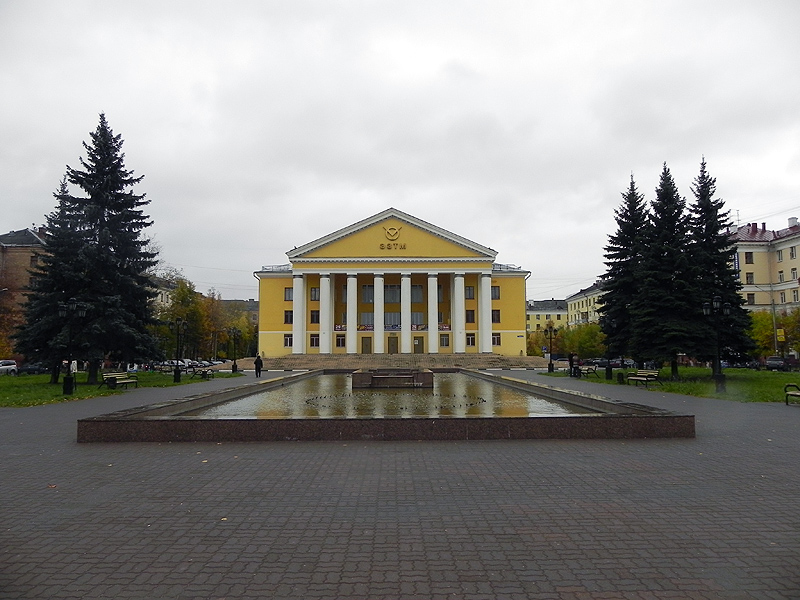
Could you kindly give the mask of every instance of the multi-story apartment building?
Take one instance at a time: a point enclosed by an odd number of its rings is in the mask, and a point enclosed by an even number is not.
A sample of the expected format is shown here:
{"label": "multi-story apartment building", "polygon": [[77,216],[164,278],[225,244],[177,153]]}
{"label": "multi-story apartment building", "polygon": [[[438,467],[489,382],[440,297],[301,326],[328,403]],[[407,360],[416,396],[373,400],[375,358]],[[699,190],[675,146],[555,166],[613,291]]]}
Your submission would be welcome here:
{"label": "multi-story apartment building", "polygon": [[0,353],[4,359],[11,356],[11,345],[10,336],[16,326],[22,323],[23,316],[23,306],[30,279],[30,269],[37,265],[44,242],[42,229],[24,229],[0,235]]}
{"label": "multi-story apartment building", "polygon": [[735,257],[736,267],[739,271],[742,285],[741,292],[745,300],[745,307],[750,310],[781,310],[786,311],[800,307],[800,257],[797,252],[800,247],[800,225],[796,216],[789,219],[787,228],[775,231],[765,229],[767,224],[750,223],[737,229],[735,235],[737,252]]}
{"label": "multi-story apartment building", "polygon": [[526,328],[529,333],[546,327],[549,322],[552,322],[557,328],[567,324],[567,317],[568,313],[566,300],[561,300],[552,299],[548,300],[535,300],[527,302]]}
{"label": "multi-story apartment building", "polygon": [[568,324],[572,326],[589,323],[599,322],[599,316],[598,309],[602,302],[603,291],[599,280],[589,287],[581,290],[566,299]]}

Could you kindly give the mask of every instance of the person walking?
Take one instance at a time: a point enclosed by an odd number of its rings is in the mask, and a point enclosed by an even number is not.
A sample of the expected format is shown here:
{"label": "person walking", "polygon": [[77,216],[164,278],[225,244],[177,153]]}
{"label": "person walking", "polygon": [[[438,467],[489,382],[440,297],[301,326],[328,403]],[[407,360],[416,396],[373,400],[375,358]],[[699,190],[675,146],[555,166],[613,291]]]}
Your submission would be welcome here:
{"label": "person walking", "polygon": [[257,356],[254,362],[255,371],[255,375],[257,378],[260,377],[262,371],[263,363],[263,362],[260,356]]}

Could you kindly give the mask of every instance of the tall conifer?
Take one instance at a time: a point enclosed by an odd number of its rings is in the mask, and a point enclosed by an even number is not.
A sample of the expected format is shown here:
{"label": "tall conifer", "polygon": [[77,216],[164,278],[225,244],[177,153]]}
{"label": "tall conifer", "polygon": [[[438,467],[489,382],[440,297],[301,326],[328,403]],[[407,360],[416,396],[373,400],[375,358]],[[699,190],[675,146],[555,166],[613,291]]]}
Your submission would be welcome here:
{"label": "tall conifer", "polygon": [[692,209],[691,228],[691,260],[696,270],[697,290],[695,305],[700,308],[705,302],[712,303],[714,296],[719,296],[723,305],[728,304],[729,316],[721,313],[708,317],[699,312],[695,313],[698,319],[697,328],[706,333],[701,337],[702,345],[696,350],[696,357],[714,360],[714,372],[719,374],[720,368],[717,362],[717,338],[724,355],[730,354],[737,356],[748,352],[753,345],[746,332],[750,324],[750,318],[743,305],[744,301],[739,292],[742,287],[735,264],[736,248],[731,231],[733,225],[721,199],[715,198],[717,180],[709,175],[704,157],[700,165],[700,171],[691,188],[695,199]]}
{"label": "tall conifer", "polygon": [[680,195],[669,170],[665,162],[649,218],[644,228],[642,260],[638,270],[639,290],[630,307],[632,323],[631,351],[638,358],[659,362],[670,361],[673,377],[677,377],[677,356],[682,353],[691,353],[697,346],[698,332],[692,319],[686,317],[696,310],[693,271],[688,251],[689,241],[689,218],[686,212],[686,201]]}
{"label": "tall conifer", "polygon": [[602,329],[606,336],[606,345],[611,356],[630,356],[631,321],[629,308],[639,291],[638,269],[642,258],[642,237],[647,217],[647,212],[644,197],[638,191],[632,174],[629,187],[622,195],[622,206],[614,212],[618,230],[610,236],[605,251],[607,270],[602,279],[603,295],[603,303],[600,307]]}

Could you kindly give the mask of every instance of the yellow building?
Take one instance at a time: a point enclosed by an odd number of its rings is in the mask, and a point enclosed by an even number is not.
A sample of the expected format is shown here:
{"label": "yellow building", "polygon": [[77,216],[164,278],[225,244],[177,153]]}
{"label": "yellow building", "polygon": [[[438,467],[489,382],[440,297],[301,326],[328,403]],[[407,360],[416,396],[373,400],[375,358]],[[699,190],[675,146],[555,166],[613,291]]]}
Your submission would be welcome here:
{"label": "yellow building", "polygon": [[493,353],[517,356],[526,352],[526,312],[525,279],[530,273],[514,266],[495,264],[496,251],[392,208],[287,252],[290,264],[264,267],[254,275],[259,279],[259,353],[265,357],[289,354],[332,353]]}
{"label": "yellow building", "polygon": [[800,225],[797,218],[793,217],[789,219],[787,228],[775,231],[767,230],[764,222],[759,229],[758,223],[750,223],[737,229],[735,236],[737,248],[735,259],[742,286],[741,293],[745,300],[745,308],[752,310],[778,310],[785,312],[800,307],[800,242]]}
{"label": "yellow building", "polygon": [[598,309],[602,304],[602,299],[604,292],[599,281],[589,287],[581,290],[566,299],[568,315],[568,325],[573,326],[589,323],[594,323],[599,322],[599,316]]}

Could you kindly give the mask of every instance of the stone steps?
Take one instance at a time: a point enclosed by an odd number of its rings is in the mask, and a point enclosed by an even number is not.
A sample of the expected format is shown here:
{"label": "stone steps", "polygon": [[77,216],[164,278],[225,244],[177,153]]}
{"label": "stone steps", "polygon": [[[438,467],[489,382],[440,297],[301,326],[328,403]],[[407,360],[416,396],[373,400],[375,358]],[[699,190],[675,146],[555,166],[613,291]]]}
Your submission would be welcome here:
{"label": "stone steps", "polygon": [[[308,355],[289,355],[263,359],[263,370],[330,369],[342,369],[351,370],[371,368],[397,368],[406,369],[417,368],[440,369],[459,368],[484,369],[539,368],[547,368],[547,362],[544,358],[526,356],[516,357],[488,354],[333,354],[324,355],[310,354]],[[238,360],[239,369],[253,369],[253,357]]]}

